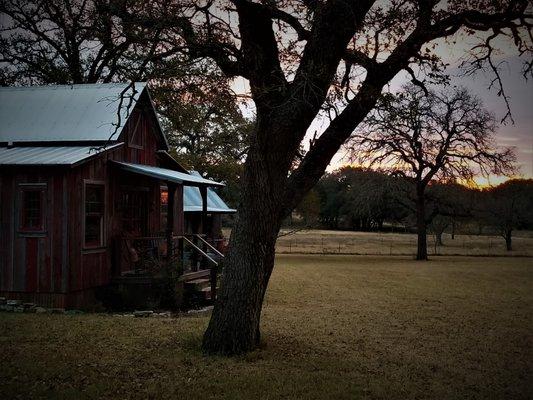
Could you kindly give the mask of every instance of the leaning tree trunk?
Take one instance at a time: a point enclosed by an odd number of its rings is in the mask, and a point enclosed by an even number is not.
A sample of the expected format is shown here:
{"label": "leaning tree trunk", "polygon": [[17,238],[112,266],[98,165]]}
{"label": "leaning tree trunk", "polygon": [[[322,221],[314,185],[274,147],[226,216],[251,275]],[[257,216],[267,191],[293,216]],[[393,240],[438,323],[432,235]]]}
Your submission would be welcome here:
{"label": "leaning tree trunk", "polygon": [[[264,296],[274,265],[275,245],[284,215],[281,210],[283,187],[284,165],[277,169],[265,159],[265,155],[251,149],[245,166],[245,171],[241,180],[241,202],[238,209],[238,215],[231,234],[228,254],[223,263],[224,270],[221,286],[208,327],[203,337],[203,350],[208,353],[214,353],[230,355],[245,353],[254,349],[258,346],[260,338],[259,323]],[[273,182],[279,182],[276,186]]]}
{"label": "leaning tree trunk", "polygon": [[424,188],[418,185],[417,190],[417,251],[416,260],[428,260],[427,247],[427,225],[425,211],[425,201]]}

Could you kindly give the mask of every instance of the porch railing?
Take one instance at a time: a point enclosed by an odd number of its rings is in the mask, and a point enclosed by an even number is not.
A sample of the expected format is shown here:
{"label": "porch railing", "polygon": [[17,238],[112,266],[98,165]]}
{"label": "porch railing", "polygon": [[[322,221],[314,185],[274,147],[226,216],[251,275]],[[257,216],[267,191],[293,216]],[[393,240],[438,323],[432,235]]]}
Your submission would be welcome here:
{"label": "porch railing", "polygon": [[[180,273],[185,279],[187,274],[194,273],[204,270],[209,271],[211,286],[211,297],[215,299],[219,260],[223,258],[224,254],[205,238],[205,235],[195,234],[173,236],[171,263],[175,264],[176,268],[182,267]],[[162,262],[168,262],[167,238],[161,235],[141,237],[122,237],[120,241],[120,250],[119,273],[124,274],[132,274],[145,272],[150,273],[158,273],[154,269]]]}

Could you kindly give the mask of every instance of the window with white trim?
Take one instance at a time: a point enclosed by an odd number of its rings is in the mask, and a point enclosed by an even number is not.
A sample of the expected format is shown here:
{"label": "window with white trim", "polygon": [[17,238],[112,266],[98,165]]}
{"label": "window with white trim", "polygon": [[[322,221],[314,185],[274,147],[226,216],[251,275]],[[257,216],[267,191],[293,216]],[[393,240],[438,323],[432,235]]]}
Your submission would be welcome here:
{"label": "window with white trim", "polygon": [[97,183],[85,183],[84,216],[84,247],[101,247],[104,243],[104,230],[105,196],[105,185]]}

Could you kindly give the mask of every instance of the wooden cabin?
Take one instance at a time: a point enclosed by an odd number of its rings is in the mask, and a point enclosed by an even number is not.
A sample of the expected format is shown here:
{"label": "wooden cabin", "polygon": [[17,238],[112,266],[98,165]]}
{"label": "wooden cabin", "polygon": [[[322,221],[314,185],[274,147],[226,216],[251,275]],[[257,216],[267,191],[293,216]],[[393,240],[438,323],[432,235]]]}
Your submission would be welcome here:
{"label": "wooden cabin", "polygon": [[[158,120],[148,89],[144,83],[129,84],[91,84],[85,85],[0,88],[0,296],[32,302],[48,307],[81,308],[94,302],[97,289],[108,286],[115,280],[143,269],[145,260],[174,260],[182,277],[200,268],[207,268],[205,258],[217,263],[211,255],[221,256],[209,240],[217,239],[206,235],[209,216],[222,212],[234,212],[224,204],[223,210],[208,204],[215,188],[221,184],[187,171],[168,154],[169,147]],[[194,194],[193,213],[197,222],[185,231],[184,191]],[[194,263],[184,264],[183,258],[187,248],[195,254]]]}

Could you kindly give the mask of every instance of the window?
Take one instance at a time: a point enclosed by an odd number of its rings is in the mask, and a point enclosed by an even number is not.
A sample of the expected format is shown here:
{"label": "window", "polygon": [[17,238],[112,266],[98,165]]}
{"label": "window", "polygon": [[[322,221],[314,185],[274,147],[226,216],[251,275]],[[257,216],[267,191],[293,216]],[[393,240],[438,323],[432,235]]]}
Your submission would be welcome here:
{"label": "window", "polygon": [[167,223],[168,207],[168,191],[167,187],[161,187],[160,194],[160,202],[161,222],[161,226],[162,228],[166,228]]}
{"label": "window", "polygon": [[103,246],[104,240],[104,217],[105,205],[104,201],[105,193],[105,188],[103,184],[86,183],[85,188],[85,201],[84,205],[85,213],[85,224],[84,241],[85,247],[98,247]]}
{"label": "window", "polygon": [[44,231],[44,197],[46,186],[46,184],[23,184],[20,189],[21,193],[20,226],[20,230],[25,231]]}
{"label": "window", "polygon": [[123,227],[124,231],[133,236],[140,236],[148,234],[148,196],[149,190],[138,187],[133,190],[123,190],[121,204]]}

